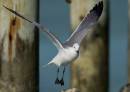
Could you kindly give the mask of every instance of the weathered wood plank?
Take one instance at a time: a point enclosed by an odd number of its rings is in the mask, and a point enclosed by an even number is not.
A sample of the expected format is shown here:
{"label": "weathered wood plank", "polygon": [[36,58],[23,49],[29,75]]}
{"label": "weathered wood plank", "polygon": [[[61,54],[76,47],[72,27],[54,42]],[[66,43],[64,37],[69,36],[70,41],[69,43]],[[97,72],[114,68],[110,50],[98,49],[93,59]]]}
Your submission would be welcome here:
{"label": "weathered wood plank", "polygon": [[38,46],[36,38],[38,38],[38,32],[33,31],[36,30],[33,26],[19,18],[5,9],[5,8],[1,6],[4,5],[18,12],[35,20],[37,19],[37,14],[38,0],[0,0],[0,92],[37,92],[38,87],[36,74],[37,74],[38,71],[37,70],[38,60],[37,62],[38,56],[37,57],[38,50]]}

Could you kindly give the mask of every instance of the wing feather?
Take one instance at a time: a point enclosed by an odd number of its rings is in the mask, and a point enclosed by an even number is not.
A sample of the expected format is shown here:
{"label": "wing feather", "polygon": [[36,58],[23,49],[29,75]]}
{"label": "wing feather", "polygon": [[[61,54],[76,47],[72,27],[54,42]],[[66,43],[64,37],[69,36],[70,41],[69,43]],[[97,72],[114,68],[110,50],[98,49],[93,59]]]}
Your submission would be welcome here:
{"label": "wing feather", "polygon": [[62,44],[61,43],[57,38],[55,35],[48,31],[48,29],[38,23],[34,21],[32,21],[27,18],[26,18],[20,14],[15,11],[11,9],[6,7],[6,6],[3,5],[3,7],[4,7],[8,10],[14,14],[27,21],[31,23],[35,26],[39,28],[41,31],[45,32],[52,41],[55,46],[56,46],[58,50],[63,48]]}
{"label": "wing feather", "polygon": [[94,26],[94,25],[97,21],[101,15],[103,10],[103,1],[101,1],[97,4],[96,4],[92,10],[91,9],[88,15],[87,13],[87,17],[86,15],[76,29],[66,41],[64,44],[69,45],[73,45],[74,43],[78,43],[80,46],[80,44],[83,39],[87,34],[88,33],[88,29]]}

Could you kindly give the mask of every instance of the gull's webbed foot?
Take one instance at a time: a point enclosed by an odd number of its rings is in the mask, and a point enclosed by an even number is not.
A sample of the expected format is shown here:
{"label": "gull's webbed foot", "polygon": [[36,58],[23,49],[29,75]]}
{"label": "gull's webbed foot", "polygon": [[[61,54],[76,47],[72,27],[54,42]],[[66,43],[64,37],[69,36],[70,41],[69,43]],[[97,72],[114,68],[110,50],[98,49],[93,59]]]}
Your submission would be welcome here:
{"label": "gull's webbed foot", "polygon": [[64,82],[63,77],[59,82],[61,85],[62,86],[64,86]]}
{"label": "gull's webbed foot", "polygon": [[58,78],[56,78],[55,83],[55,84],[59,84],[60,82]]}

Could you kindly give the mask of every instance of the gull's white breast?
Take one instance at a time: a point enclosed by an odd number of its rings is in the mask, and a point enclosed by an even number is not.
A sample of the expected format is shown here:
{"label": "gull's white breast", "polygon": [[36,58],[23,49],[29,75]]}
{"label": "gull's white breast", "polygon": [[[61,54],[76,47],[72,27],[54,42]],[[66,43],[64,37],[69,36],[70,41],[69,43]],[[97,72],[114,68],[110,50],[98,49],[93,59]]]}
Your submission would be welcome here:
{"label": "gull's white breast", "polygon": [[59,51],[55,58],[54,57],[53,61],[56,65],[61,66],[62,65],[63,66],[67,65],[73,61],[78,57],[78,53],[73,49],[75,48],[70,47],[69,48],[61,49],[63,50]]}

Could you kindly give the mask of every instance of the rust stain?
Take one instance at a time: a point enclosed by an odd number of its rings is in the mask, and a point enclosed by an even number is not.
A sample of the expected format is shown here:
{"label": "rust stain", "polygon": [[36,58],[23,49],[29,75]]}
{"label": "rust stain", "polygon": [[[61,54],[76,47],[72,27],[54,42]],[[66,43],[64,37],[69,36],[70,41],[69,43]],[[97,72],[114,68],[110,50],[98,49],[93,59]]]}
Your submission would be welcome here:
{"label": "rust stain", "polygon": [[16,17],[11,17],[10,22],[9,26],[10,24],[9,31],[9,36],[8,34],[9,41],[8,50],[9,62],[12,62],[13,60],[12,56],[13,50],[13,44],[14,46],[13,42],[14,42],[16,37],[16,33],[20,28],[21,24],[20,19],[15,16]]}

